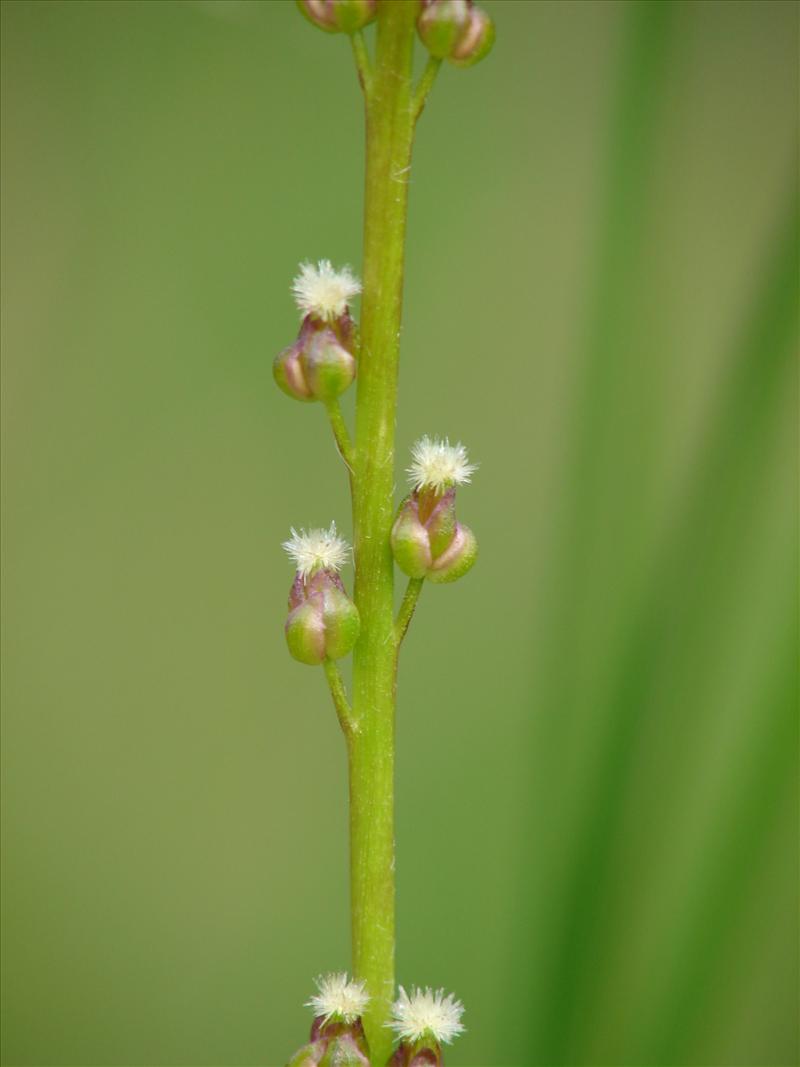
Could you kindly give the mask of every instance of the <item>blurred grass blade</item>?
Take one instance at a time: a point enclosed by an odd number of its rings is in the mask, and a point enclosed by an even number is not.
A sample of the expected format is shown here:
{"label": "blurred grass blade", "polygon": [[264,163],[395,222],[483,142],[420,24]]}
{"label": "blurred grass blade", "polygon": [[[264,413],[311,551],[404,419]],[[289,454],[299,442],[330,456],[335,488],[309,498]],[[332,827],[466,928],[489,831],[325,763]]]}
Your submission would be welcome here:
{"label": "blurred grass blade", "polygon": [[[697,472],[653,580],[630,626],[631,639],[615,670],[615,680],[604,698],[598,694],[592,710],[606,726],[593,774],[585,787],[584,816],[571,850],[572,859],[562,887],[558,925],[548,989],[552,1026],[545,1031],[544,1060],[569,1062],[591,1035],[581,1033],[597,974],[595,964],[604,957],[600,944],[614,941],[615,932],[606,919],[605,904],[625,802],[631,803],[630,784],[639,735],[658,689],[668,692],[672,678],[690,675],[690,664],[664,654],[671,631],[694,632],[696,641],[688,641],[683,660],[703,638],[700,629],[716,621],[724,641],[724,605],[707,601],[716,568],[726,581],[729,562],[746,557],[752,518],[758,514],[758,495],[769,460],[776,412],[791,382],[796,338],[795,294],[797,290],[797,206],[793,199],[788,219],[783,220],[762,291],[731,361],[729,375],[696,462]],[[767,725],[763,756],[754,752],[748,774],[755,784],[745,789],[733,830],[740,853],[727,852],[720,858],[721,870],[709,873],[709,883],[716,887],[725,876],[746,871],[746,857],[757,850],[762,820],[770,817],[772,789],[780,791],[795,759],[787,728],[786,685],[780,689],[784,701]],[[745,887],[734,882],[727,887],[729,907],[718,912],[713,933],[697,942],[705,949],[702,968],[687,949],[688,974],[674,976],[675,987],[657,1035],[640,1050],[649,1062],[681,1063],[676,1037],[662,1049],[665,1032],[689,1040],[686,1015],[702,1010],[702,976],[716,964],[711,948],[720,946],[737,913],[735,902],[745,899]],[[687,730],[705,711],[699,699],[685,726]],[[683,993],[685,983],[695,990],[689,1006]],[[773,749],[776,744],[791,755],[787,762]]]}

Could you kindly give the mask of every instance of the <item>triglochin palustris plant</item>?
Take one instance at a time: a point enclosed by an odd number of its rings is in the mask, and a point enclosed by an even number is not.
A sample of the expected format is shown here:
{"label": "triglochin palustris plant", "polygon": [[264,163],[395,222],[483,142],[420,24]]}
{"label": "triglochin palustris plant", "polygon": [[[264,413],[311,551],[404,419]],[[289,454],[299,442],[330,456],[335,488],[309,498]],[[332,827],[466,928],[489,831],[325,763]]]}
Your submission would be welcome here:
{"label": "triglochin palustris plant", "polygon": [[[349,476],[352,501],[355,579],[351,598],[340,575],[352,552],[335,527],[294,530],[284,546],[295,567],[284,633],[290,653],[300,663],[323,666],[347,745],[350,783],[352,979],[344,972],[320,977],[308,1005],[315,1012],[309,1040],[292,1058],[289,1067],[434,1067],[442,1064],[442,1047],[463,1032],[461,1003],[443,990],[395,987],[394,759],[395,692],[399,650],[425,582],[451,583],[470,571],[478,554],[476,537],[456,515],[456,492],[476,471],[463,444],[425,435],[413,448],[409,470],[410,492],[394,509],[394,437],[409,171],[414,130],[443,59],[460,68],[479,62],[493,46],[494,28],[488,15],[470,0],[296,0],[302,13],[322,31],[349,36],[366,107],[366,168],[363,285],[349,267],[334,267],[330,260],[302,263],[291,289],[301,316],[298,337],[275,358],[274,376],[281,389],[293,399],[324,405]],[[340,396],[356,381],[355,434],[350,434],[340,406]],[[429,53],[427,66],[415,86],[411,72],[416,35]],[[395,565],[409,580],[397,617],[393,604]],[[353,652],[351,697],[335,661]],[[375,57],[371,59],[363,30],[370,22],[376,25]],[[352,318],[352,302],[361,295],[360,326]]]}

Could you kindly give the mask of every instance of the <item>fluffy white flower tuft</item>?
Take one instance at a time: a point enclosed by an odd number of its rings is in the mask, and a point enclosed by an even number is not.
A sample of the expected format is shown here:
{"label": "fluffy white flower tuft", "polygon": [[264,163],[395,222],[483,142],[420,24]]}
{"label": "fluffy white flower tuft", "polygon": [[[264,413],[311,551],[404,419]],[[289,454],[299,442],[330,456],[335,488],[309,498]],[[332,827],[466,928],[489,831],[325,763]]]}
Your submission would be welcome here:
{"label": "fluffy white flower tuft", "polygon": [[410,995],[400,986],[400,994],[392,1007],[392,1019],[388,1024],[400,1038],[409,1041],[415,1041],[425,1036],[430,1036],[440,1043],[449,1043],[465,1030],[460,1020],[464,1010],[463,1005],[451,994],[445,995],[443,989],[438,990],[413,988]]}
{"label": "fluffy white flower tuft", "polygon": [[407,470],[412,486],[418,490],[428,487],[440,492],[449,487],[470,482],[471,476],[478,466],[469,463],[466,449],[461,443],[451,446],[448,439],[429,438],[426,434],[412,448],[412,464]]}
{"label": "fluffy white flower tuft", "polygon": [[311,997],[305,1006],[312,1008],[316,1017],[321,1015],[326,1023],[334,1017],[348,1024],[354,1023],[365,1011],[370,999],[365,989],[363,981],[349,980],[346,973],[334,973],[317,978],[316,982],[319,992]]}
{"label": "fluffy white flower tuft", "polygon": [[361,292],[361,283],[347,265],[337,272],[329,260],[320,260],[316,266],[310,263],[300,264],[300,272],[293,282],[292,291],[297,305],[303,316],[310,314],[326,322],[339,318],[345,311],[350,300]]}
{"label": "fluffy white flower tuft", "polygon": [[296,530],[291,527],[291,538],[283,543],[283,547],[296,566],[297,571],[304,579],[323,569],[338,571],[350,560],[351,550],[346,541],[337,534],[335,522],[327,529]]}

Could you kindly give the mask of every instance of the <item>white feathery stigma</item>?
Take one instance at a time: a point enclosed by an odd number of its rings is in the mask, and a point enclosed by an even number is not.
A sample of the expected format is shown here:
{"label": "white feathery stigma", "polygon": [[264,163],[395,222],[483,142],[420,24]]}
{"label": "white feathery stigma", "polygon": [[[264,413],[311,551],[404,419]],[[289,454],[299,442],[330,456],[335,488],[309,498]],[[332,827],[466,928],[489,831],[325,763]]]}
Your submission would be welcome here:
{"label": "white feathery stigma", "polygon": [[431,1036],[438,1042],[448,1044],[465,1030],[460,1020],[464,1010],[462,1003],[451,994],[445,996],[443,988],[438,990],[413,988],[410,995],[400,986],[399,996],[392,1006],[392,1018],[386,1025],[392,1028],[402,1040],[415,1041],[425,1036]]}
{"label": "white feathery stigma", "polygon": [[316,318],[329,322],[340,317],[347,309],[348,302],[361,292],[361,284],[348,266],[335,270],[329,260],[320,260],[316,266],[307,262],[300,264],[300,272],[294,280],[292,286],[292,292],[297,305],[302,315],[313,314]]}
{"label": "white feathery stigma", "polygon": [[316,1016],[322,1016],[326,1023],[333,1017],[348,1024],[354,1023],[365,1011],[370,999],[363,981],[349,980],[347,974],[343,972],[320,976],[315,980],[319,992],[311,997],[305,1006],[310,1007]]}
{"label": "white feathery stigma", "polygon": [[412,486],[418,490],[428,487],[440,492],[449,487],[470,482],[477,465],[468,463],[467,450],[460,442],[451,447],[448,439],[431,438],[425,434],[412,448],[412,464],[407,470]]}
{"label": "white feathery stigma", "polygon": [[284,542],[282,546],[294,563],[299,574],[304,579],[323,569],[337,571],[350,559],[350,548],[346,541],[337,534],[335,522],[326,530],[317,528],[306,531],[302,529],[298,532],[292,526],[290,539]]}

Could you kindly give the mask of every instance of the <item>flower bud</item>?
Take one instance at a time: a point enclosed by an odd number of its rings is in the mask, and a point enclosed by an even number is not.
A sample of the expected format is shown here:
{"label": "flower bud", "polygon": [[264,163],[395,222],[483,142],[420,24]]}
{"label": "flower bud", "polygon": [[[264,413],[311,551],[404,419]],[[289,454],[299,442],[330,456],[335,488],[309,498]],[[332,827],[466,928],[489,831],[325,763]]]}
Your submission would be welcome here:
{"label": "flower bud", "polygon": [[304,319],[297,341],[279,353],[274,362],[273,372],[276,383],[288,395],[300,400],[329,402],[335,399],[351,385],[356,373],[356,362],[350,350],[355,338],[355,325],[347,312],[328,326],[310,314]]}
{"label": "flower bud", "polygon": [[361,29],[375,17],[377,10],[377,0],[296,0],[300,11],[314,24],[327,32],[344,32],[350,35]]}
{"label": "flower bud", "polygon": [[317,1040],[309,1043],[298,1050],[292,1057],[286,1067],[319,1067],[320,1062],[325,1051],[326,1045],[325,1040]]}
{"label": "flower bud", "polygon": [[433,57],[441,59],[449,58],[468,25],[470,10],[468,0],[426,0],[417,21],[417,27],[420,38]]}
{"label": "flower bud", "polygon": [[397,565],[411,578],[427,578],[436,583],[451,582],[465,574],[473,565],[477,556],[477,541],[469,528],[457,522],[455,511],[455,488],[450,488],[442,494],[424,488],[413,492],[401,503],[391,534],[391,545]]}
{"label": "flower bud", "polygon": [[286,640],[291,655],[300,662],[311,665],[321,664],[326,658],[339,659],[351,651],[358,637],[360,626],[358,610],[348,596],[338,575],[333,570],[321,570],[308,577],[297,574],[290,592],[289,605],[290,612],[285,625]]}
{"label": "flower bud", "polygon": [[301,358],[305,371],[305,380],[313,398],[326,402],[336,399],[351,385],[355,377],[356,369],[355,359],[337,339],[335,332],[328,327],[314,334],[306,351]]}
{"label": "flower bud", "polygon": [[359,1045],[351,1032],[345,1031],[329,1040],[325,1053],[319,1063],[319,1067],[370,1067],[370,1059]]}
{"label": "flower bud", "polygon": [[289,396],[302,401],[312,401],[316,398],[312,395],[311,390],[307,383],[302,360],[304,345],[302,341],[298,339],[294,344],[282,350],[275,359],[273,365],[273,375],[277,385]]}
{"label": "flower bud", "polygon": [[458,41],[449,58],[454,65],[461,67],[468,67],[474,65],[486,56],[492,49],[495,39],[495,29],[493,21],[485,11],[476,7],[471,7],[468,26]]}
{"label": "flower bud", "polygon": [[441,59],[447,59],[456,65],[464,67],[472,65],[487,55],[494,42],[495,32],[492,20],[483,10],[475,7],[472,0],[423,0],[423,8],[417,20],[417,26],[420,37],[432,56]]}
{"label": "flower bud", "polygon": [[432,1037],[417,1042],[401,1041],[387,1067],[442,1067],[443,1062],[441,1046]]}
{"label": "flower bud", "polygon": [[409,1067],[442,1067],[443,1061],[442,1057],[441,1046],[437,1043],[433,1043],[434,1047],[431,1047],[431,1042],[424,1043],[413,1052],[409,1061]]}

